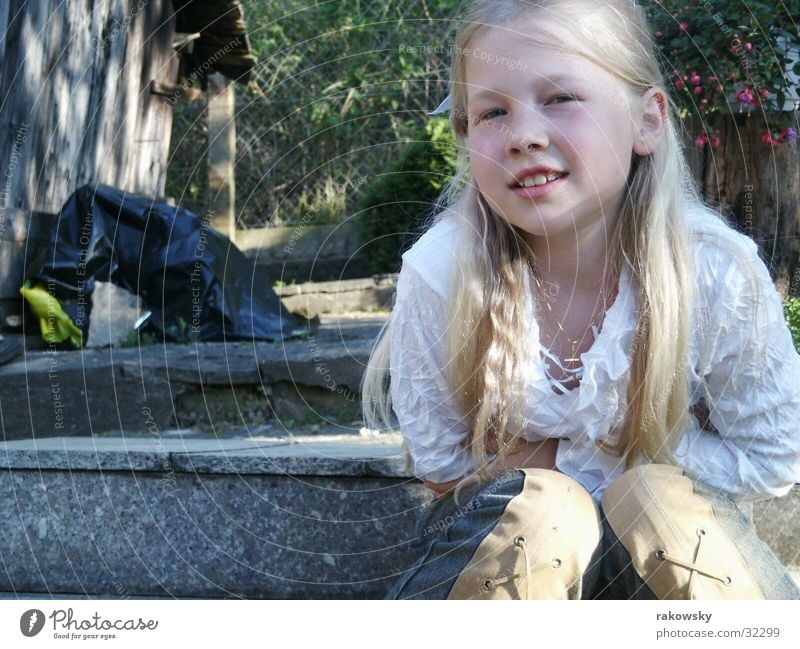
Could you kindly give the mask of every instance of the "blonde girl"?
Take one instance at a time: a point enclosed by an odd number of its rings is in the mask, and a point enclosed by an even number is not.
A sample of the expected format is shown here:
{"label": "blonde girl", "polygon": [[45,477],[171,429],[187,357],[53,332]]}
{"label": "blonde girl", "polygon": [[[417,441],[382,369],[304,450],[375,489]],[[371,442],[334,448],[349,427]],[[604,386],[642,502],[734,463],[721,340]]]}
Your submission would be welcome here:
{"label": "blonde girl", "polygon": [[431,227],[403,257],[394,311],[373,353],[363,384],[365,419],[373,427],[400,425],[417,474],[438,498],[419,525],[423,555],[396,583],[389,598],[797,598],[800,592],[738,506],[749,500],[786,494],[800,477],[800,362],[783,317],[780,299],[754,244],[701,203],[683,157],[676,118],[640,6],[628,0],[474,1],[465,13],[453,51],[449,114],[463,154],[460,171],[442,198]]}

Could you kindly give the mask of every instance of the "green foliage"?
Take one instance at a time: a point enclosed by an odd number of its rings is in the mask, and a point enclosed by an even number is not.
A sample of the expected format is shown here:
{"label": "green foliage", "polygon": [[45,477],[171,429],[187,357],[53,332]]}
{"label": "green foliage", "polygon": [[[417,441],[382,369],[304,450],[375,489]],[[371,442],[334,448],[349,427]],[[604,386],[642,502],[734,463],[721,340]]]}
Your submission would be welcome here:
{"label": "green foliage", "polygon": [[792,297],[787,299],[784,303],[784,312],[786,320],[792,335],[793,341],[796,349],[800,354],[800,298],[796,297]]}
{"label": "green foliage", "polygon": [[[396,157],[403,142],[412,139],[426,119],[425,111],[437,106],[446,93],[446,74],[452,43],[453,17],[461,0],[395,0],[342,2],[336,1],[284,0],[280,2],[242,0],[250,44],[259,61],[247,87],[237,83],[236,131],[237,137],[236,187],[240,226],[337,222],[353,212],[367,181]],[[202,215],[203,208],[193,202],[207,200],[207,171],[196,145],[207,140],[198,104],[177,103],[175,123],[168,180],[169,195],[182,198],[182,204]]]}
{"label": "green foliage", "polygon": [[663,2],[648,1],[645,5],[670,83],[682,117],[698,115],[703,116],[706,130],[698,135],[697,146],[720,146],[718,134],[714,128],[717,116],[744,113],[751,113],[765,120],[766,133],[762,139],[766,144],[778,144],[795,138],[797,117],[787,100],[796,97],[797,90],[786,73],[800,74],[800,39],[790,11],[784,5],[764,2],[717,0],[689,3],[684,0],[667,0]]}
{"label": "green foliage", "polygon": [[158,337],[153,332],[145,332],[143,333],[137,330],[131,330],[126,337],[119,341],[119,346],[124,348],[148,346],[154,345],[159,343]]}
{"label": "green foliage", "polygon": [[445,118],[432,118],[418,139],[408,144],[398,159],[368,185],[364,193],[357,220],[365,245],[365,251],[370,261],[371,271],[375,273],[397,272],[400,261],[400,256],[417,237],[439,194],[453,174],[457,160],[457,147],[454,134]]}

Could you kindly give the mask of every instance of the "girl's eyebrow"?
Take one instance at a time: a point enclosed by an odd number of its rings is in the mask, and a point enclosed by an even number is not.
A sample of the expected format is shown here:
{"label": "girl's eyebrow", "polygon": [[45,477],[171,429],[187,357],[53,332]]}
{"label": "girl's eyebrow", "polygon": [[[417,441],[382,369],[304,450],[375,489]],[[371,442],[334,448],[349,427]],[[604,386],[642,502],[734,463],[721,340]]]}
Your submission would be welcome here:
{"label": "girl's eyebrow", "polygon": [[[566,73],[561,73],[550,76],[540,76],[535,80],[534,85],[539,86],[556,86],[560,87],[563,82],[581,82],[585,79]],[[470,101],[474,101],[486,98],[493,99],[498,97],[503,98],[507,98],[510,94],[497,89],[483,88],[474,94],[468,97]]]}

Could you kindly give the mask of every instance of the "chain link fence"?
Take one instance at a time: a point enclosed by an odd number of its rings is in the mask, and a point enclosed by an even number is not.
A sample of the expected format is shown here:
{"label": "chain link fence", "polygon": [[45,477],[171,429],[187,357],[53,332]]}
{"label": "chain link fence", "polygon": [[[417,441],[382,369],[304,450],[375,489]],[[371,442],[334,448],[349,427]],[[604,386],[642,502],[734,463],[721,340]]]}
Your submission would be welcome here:
{"label": "chain link fence", "polygon": [[[396,0],[345,3],[333,2],[314,3],[291,0],[279,3],[244,2],[250,40],[260,61],[248,86],[236,85],[237,155],[235,173],[238,228],[293,224],[339,222],[355,213],[360,193],[368,182],[385,169],[406,143],[413,141],[424,125],[426,112],[436,107],[446,93],[447,70],[455,25],[452,20],[459,3],[454,0],[411,2]],[[206,127],[206,102],[186,103],[175,106],[170,162],[167,183],[168,193],[193,212],[202,213],[207,206]]]}

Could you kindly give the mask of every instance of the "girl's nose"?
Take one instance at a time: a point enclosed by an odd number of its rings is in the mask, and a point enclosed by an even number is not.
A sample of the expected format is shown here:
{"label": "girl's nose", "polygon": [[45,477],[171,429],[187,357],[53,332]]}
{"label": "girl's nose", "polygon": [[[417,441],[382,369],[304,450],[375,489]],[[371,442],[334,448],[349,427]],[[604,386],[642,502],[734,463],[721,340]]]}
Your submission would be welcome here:
{"label": "girl's nose", "polygon": [[513,154],[526,153],[536,150],[546,149],[549,144],[549,139],[546,121],[539,115],[531,111],[512,123],[507,134],[507,146],[508,152]]}

